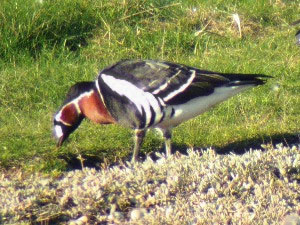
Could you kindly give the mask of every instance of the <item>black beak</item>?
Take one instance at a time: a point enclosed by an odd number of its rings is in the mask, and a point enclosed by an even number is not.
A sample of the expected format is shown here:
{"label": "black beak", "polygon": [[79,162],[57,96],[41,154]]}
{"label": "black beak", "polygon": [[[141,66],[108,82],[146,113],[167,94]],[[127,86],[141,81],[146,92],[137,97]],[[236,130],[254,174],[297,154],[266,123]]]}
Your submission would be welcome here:
{"label": "black beak", "polygon": [[63,143],[66,139],[66,136],[64,135],[60,137],[57,143],[57,147],[61,147]]}
{"label": "black beak", "polygon": [[[69,136],[80,124],[84,117],[81,114],[74,124],[70,125],[66,125],[59,121],[54,120],[54,126],[58,125],[59,126],[61,127],[61,131],[59,131],[59,136],[56,146],[59,147],[57,148],[61,147],[65,140],[67,140]],[[57,137],[58,135],[53,135]]]}

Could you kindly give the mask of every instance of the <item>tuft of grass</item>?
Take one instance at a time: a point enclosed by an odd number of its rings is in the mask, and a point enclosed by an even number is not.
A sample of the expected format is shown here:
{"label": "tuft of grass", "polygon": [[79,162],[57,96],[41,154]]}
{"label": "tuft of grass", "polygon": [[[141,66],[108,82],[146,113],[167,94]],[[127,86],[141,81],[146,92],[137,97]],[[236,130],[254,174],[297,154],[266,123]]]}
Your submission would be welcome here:
{"label": "tuft of grass", "polygon": [[[200,148],[212,146],[221,152],[240,152],[263,143],[276,143],[283,142],[289,144],[299,142],[299,116],[300,112],[299,95],[299,48],[296,47],[294,37],[297,28],[288,25],[298,19],[299,1],[213,1],[197,2],[188,0],[176,1],[140,1],[114,0],[95,1],[87,0],[43,1],[5,0],[1,3],[0,13],[0,168],[20,167],[32,171],[57,172],[80,166],[79,156],[82,157],[83,164],[104,167],[108,164],[129,159],[133,145],[132,134],[130,130],[116,126],[98,126],[86,121],[70,138],[62,148],[57,149],[51,134],[53,116],[62,102],[69,87],[77,81],[94,80],[99,70],[121,59],[129,58],[158,59],[172,61],[214,71],[242,73],[260,73],[275,76],[264,86],[250,90],[223,103],[214,109],[174,129],[173,142],[174,150],[184,150],[188,147]],[[154,133],[148,132],[142,151],[146,154],[162,149],[161,139]],[[232,16],[238,14],[241,21],[241,37]]]}

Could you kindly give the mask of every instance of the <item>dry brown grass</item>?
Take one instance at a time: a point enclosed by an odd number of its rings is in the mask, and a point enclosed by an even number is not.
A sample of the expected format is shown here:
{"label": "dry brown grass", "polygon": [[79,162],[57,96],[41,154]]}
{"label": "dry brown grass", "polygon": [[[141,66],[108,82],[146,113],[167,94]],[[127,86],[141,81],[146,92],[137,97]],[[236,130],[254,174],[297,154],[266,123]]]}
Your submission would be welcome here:
{"label": "dry brown grass", "polygon": [[[290,220],[299,222],[300,198],[300,148],[295,146],[289,148],[279,145],[275,148],[268,147],[264,150],[252,150],[242,155],[218,155],[211,149],[200,151],[189,150],[187,155],[176,154],[167,159],[160,155],[156,163],[149,158],[145,161],[134,165],[130,164],[115,166],[109,169],[98,171],[88,168],[67,172],[58,178],[45,177],[41,174],[25,175],[20,171],[9,174],[1,173],[0,178],[0,222],[5,224],[14,223],[26,223],[35,222],[42,224],[184,224],[292,224]],[[287,218],[288,214],[295,214]]]}

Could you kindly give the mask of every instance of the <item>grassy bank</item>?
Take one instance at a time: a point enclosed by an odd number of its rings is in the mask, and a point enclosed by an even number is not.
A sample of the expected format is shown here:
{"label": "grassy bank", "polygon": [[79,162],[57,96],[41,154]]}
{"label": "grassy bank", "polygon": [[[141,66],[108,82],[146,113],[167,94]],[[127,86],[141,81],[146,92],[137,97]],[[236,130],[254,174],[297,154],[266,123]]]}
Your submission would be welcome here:
{"label": "grassy bank", "polygon": [[[220,151],[242,150],[265,143],[274,143],[281,142],[289,144],[299,142],[299,120],[300,108],[299,95],[300,53],[295,44],[294,35],[297,29],[289,24],[299,18],[298,12],[300,1],[208,1],[204,3],[191,1],[91,1],[87,0],[65,1],[33,1],[17,0],[13,2],[4,0],[0,8],[0,167],[6,169],[17,167],[25,168],[30,171],[62,171],[79,165],[78,156],[82,156],[87,164],[102,166],[121,160],[128,160],[132,147],[131,131],[117,126],[98,126],[86,121],[81,126],[70,138],[69,142],[60,149],[56,148],[52,134],[52,117],[62,102],[69,86],[79,81],[94,79],[100,69],[124,58],[160,59],[182,63],[213,71],[244,73],[260,73],[275,76],[268,84],[239,95],[220,105],[213,110],[183,124],[174,130],[173,149],[199,148],[212,146]],[[161,138],[151,131],[147,136],[143,149],[144,153],[161,150]],[[241,20],[241,35],[232,18],[232,13],[237,13]]]}

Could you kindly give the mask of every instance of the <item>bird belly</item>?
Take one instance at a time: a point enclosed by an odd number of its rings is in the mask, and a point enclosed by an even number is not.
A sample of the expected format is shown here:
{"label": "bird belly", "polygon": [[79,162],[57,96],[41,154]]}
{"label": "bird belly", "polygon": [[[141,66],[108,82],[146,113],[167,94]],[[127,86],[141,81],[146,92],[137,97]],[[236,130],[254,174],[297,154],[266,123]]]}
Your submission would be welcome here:
{"label": "bird belly", "polygon": [[[216,88],[214,92],[207,96],[203,96],[195,98],[183,104],[171,105],[166,108],[166,116],[164,120],[160,123],[155,126],[164,129],[174,127],[185,121],[186,121],[203,113],[212,107],[221,102],[246,89],[254,85],[246,85],[244,86],[240,86],[222,87]],[[172,108],[175,112],[171,114]]]}

